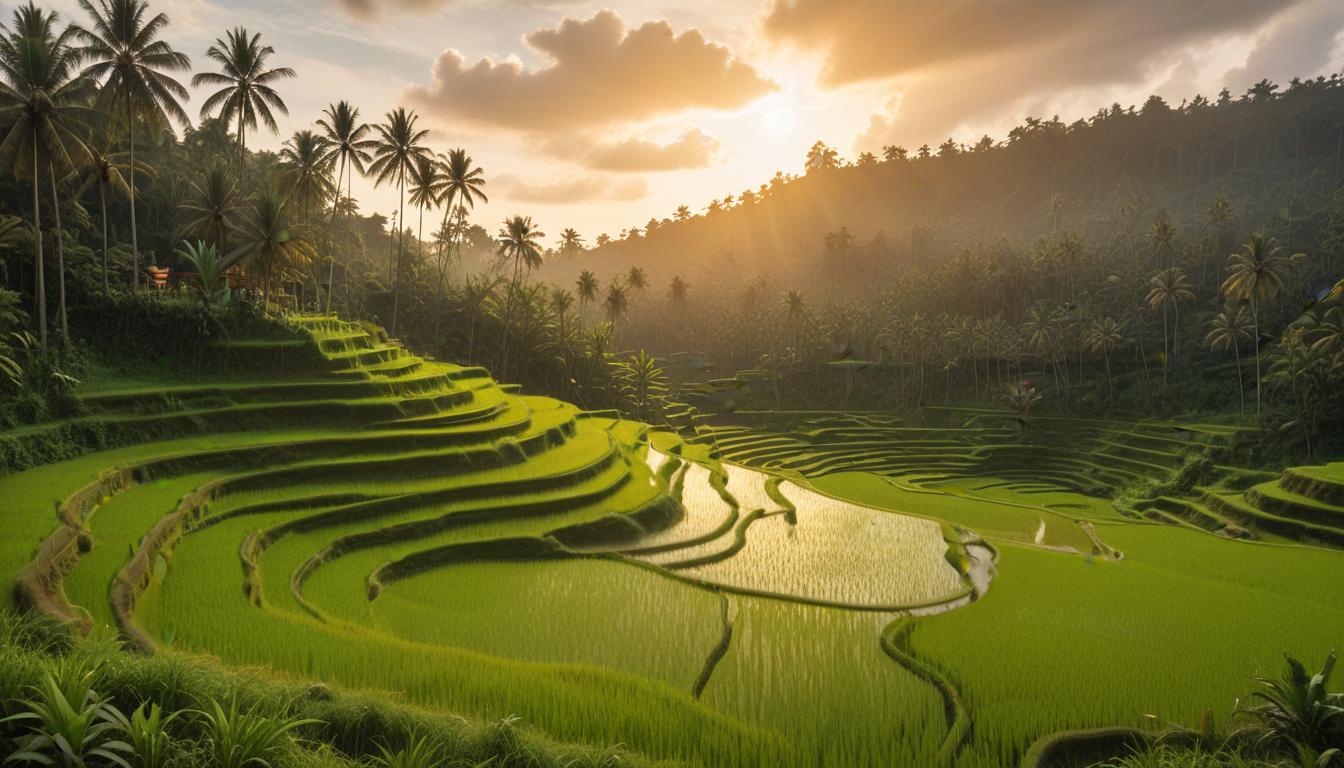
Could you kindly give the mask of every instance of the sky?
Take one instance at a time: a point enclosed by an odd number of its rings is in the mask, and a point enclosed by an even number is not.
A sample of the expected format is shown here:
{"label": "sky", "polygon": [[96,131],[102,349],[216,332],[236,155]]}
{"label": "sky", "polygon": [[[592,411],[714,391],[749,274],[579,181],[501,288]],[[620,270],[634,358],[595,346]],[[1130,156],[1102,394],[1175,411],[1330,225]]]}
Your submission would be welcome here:
{"label": "sky", "polygon": [[[1112,103],[1139,104],[1153,92],[1176,104],[1199,93],[1212,97],[1224,86],[1237,95],[1264,76],[1278,82],[1344,70],[1344,2],[1333,0],[613,0],[150,0],[151,9],[171,18],[165,38],[203,70],[206,48],[232,26],[244,26],[275,48],[271,65],[293,67],[299,76],[278,87],[290,110],[277,135],[249,136],[249,147],[277,149],[291,132],[311,126],[330,102],[347,99],[372,123],[399,105],[415,109],[435,151],[464,147],[485,172],[490,203],[478,206],[471,219],[493,232],[505,216],[528,215],[555,241],[564,227],[575,227],[590,244],[597,236],[667,217],[682,203],[699,212],[712,200],[758,186],[779,171],[799,173],[811,143],[822,139],[848,158],[892,143],[908,147],[1002,136],[1028,115],[1076,120]],[[389,214],[398,206],[397,190],[357,179],[354,193],[363,211]],[[68,20],[84,19],[76,0],[42,0]],[[198,92],[186,109],[194,118],[208,93]],[[14,2],[0,2],[7,20]]]}

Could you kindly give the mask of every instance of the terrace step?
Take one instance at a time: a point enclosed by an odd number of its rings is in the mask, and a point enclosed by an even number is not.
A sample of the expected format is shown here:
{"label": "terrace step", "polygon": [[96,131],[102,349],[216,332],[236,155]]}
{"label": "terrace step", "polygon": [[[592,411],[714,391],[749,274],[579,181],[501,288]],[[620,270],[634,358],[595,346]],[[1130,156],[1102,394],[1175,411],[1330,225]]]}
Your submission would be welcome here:
{"label": "terrace step", "polygon": [[1312,466],[1289,468],[1284,472],[1280,483],[1285,491],[1301,495],[1325,505],[1344,506],[1344,461],[1322,466]]}
{"label": "terrace step", "polygon": [[1344,528],[1344,507],[1320,502],[1314,499],[1283,489],[1279,481],[1256,485],[1245,493],[1246,502],[1272,514],[1327,526]]}
{"label": "terrace step", "polygon": [[1300,541],[1313,542],[1334,546],[1344,546],[1344,528],[1333,527],[1275,515],[1247,502],[1240,494],[1227,494],[1208,489],[1204,489],[1201,500],[1215,512],[1246,527],[1257,529]]}

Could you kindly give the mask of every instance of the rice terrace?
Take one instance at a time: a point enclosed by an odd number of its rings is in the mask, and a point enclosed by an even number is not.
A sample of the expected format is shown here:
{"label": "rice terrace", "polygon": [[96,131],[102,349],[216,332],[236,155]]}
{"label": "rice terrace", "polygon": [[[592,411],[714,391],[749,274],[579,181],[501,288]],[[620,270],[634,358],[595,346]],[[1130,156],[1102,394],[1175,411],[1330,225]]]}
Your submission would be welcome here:
{"label": "rice terrace", "polygon": [[710,3],[279,0],[265,5],[190,0],[29,0],[0,10],[0,580],[0,764],[71,768],[691,768],[1344,768],[1344,687],[1334,673],[1344,622],[1344,15],[1335,3],[774,0]]}

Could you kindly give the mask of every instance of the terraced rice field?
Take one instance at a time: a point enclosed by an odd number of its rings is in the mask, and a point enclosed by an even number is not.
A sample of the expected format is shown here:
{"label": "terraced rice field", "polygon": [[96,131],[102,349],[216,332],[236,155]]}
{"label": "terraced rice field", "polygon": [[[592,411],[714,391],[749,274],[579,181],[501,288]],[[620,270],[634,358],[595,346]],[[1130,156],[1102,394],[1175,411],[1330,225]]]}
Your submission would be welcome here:
{"label": "terraced rice field", "polygon": [[1034,738],[1059,728],[1137,722],[1147,712],[1187,723],[1245,693],[1237,672],[1274,668],[1282,650],[1317,656],[1344,631],[1344,577],[1344,555],[1344,465],[1291,469],[1278,478],[1220,466],[1207,484],[1122,511],[1106,498],[1128,482],[1171,476],[1187,452],[1225,436],[1226,428],[1163,424],[1043,423],[1041,438],[1024,443],[993,414],[966,413],[959,427],[907,427],[891,416],[800,414],[766,423],[671,432],[589,413],[496,383],[481,369],[419,359],[380,335],[331,317],[301,317],[292,338],[235,340],[216,354],[268,361],[225,381],[104,381],[84,392],[86,415],[34,429],[99,429],[129,444],[1,477],[0,569],[15,580],[4,601],[21,601],[84,628],[120,633],[149,652],[213,654],[227,661],[379,692],[421,705],[482,718],[515,716],[561,740],[622,747],[668,761],[709,766],[1009,765]]}

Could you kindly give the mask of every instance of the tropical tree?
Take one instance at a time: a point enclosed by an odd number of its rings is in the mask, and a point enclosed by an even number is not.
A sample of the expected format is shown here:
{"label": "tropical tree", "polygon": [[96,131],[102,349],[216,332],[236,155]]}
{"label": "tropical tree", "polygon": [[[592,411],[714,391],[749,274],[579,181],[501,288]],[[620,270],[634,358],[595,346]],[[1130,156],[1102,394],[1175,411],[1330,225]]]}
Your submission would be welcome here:
{"label": "tropical tree", "polygon": [[591,271],[584,269],[576,281],[576,292],[580,303],[579,316],[583,319],[588,304],[596,299],[599,286],[599,281]]}
{"label": "tropical tree", "polygon": [[1278,297],[1284,291],[1284,285],[1294,257],[1287,256],[1275,238],[1256,233],[1251,235],[1240,251],[1229,256],[1227,263],[1228,276],[1221,287],[1222,292],[1227,298],[1250,304],[1256,363],[1256,410],[1258,420],[1262,415],[1260,333],[1261,308],[1266,303]]}
{"label": "tropical tree", "polygon": [[498,234],[498,256],[502,262],[512,262],[513,269],[503,316],[504,340],[501,346],[501,376],[507,370],[508,358],[508,342],[513,313],[520,284],[526,274],[541,266],[543,259],[543,247],[540,242],[546,235],[535,227],[530,217],[515,216],[506,220]]}
{"label": "tropical tree", "polygon": [[169,24],[169,18],[162,12],[149,17],[148,3],[144,0],[80,0],[80,5],[90,18],[90,28],[75,30],[83,45],[82,56],[88,63],[84,74],[100,83],[97,106],[110,115],[120,110],[125,117],[129,149],[128,182],[130,206],[133,288],[138,291],[140,285],[135,183],[135,130],[137,122],[143,122],[152,130],[175,123],[185,127],[191,123],[181,103],[189,98],[187,90],[171,74],[190,71],[190,57],[174,50],[167,42],[157,38]]}
{"label": "tropical tree", "polygon": [[618,279],[613,279],[609,284],[607,294],[603,304],[609,323],[614,327],[618,320],[624,317],[628,309],[629,304],[627,287],[621,285]]}
{"label": "tropical tree", "polygon": [[683,278],[678,275],[673,277],[669,287],[669,299],[675,305],[681,305],[685,303],[688,293],[689,285]]}
{"label": "tropical tree", "polygon": [[[40,189],[44,170],[51,183],[53,204],[57,199],[57,170],[62,178],[87,162],[90,153],[81,137],[86,132],[81,118],[92,97],[93,81],[78,70],[81,52],[74,45],[78,31],[72,27],[58,29],[59,17],[55,12],[44,12],[30,2],[14,10],[10,25],[0,24],[0,124],[9,126],[0,148],[0,161],[19,179],[31,181],[35,267],[35,294],[39,343],[47,346],[47,311],[41,221]],[[59,309],[63,340],[68,340],[65,304],[65,268],[59,208],[55,209],[59,284]]]}
{"label": "tropical tree", "polygon": [[272,86],[283,80],[296,77],[295,71],[287,67],[267,69],[267,61],[274,53],[272,46],[260,44],[260,33],[250,34],[243,27],[236,27],[209,47],[205,55],[219,65],[220,72],[203,72],[193,75],[192,87],[219,87],[202,104],[200,114],[203,119],[216,113],[226,126],[237,121],[238,181],[242,178],[246,149],[246,133],[248,129],[256,130],[261,123],[274,133],[279,132],[275,114],[288,115],[287,106]]}
{"label": "tropical tree", "polygon": [[[1179,267],[1169,267],[1156,272],[1150,280],[1150,290],[1147,296],[1147,303],[1151,311],[1161,310],[1163,314],[1163,342],[1164,352],[1163,377],[1164,385],[1167,380],[1167,372],[1178,355],[1179,323],[1179,309],[1181,304],[1194,302],[1193,284]],[[1170,324],[1171,330],[1171,345],[1169,349],[1167,331]],[[1169,311],[1175,315],[1169,324]]]}
{"label": "tropical tree", "polygon": [[[364,174],[366,164],[372,160],[370,153],[373,143],[367,137],[372,128],[359,120],[359,109],[342,100],[328,105],[324,110],[324,117],[318,120],[317,124],[327,142],[328,162],[338,162],[336,188],[338,192],[344,175],[346,186],[346,198],[352,198],[351,186],[354,173]],[[335,258],[330,252],[329,232],[335,223],[340,206],[333,205],[330,218],[323,233],[322,243],[329,259],[326,304],[326,312],[331,310],[331,298],[334,291],[334,276]]]}
{"label": "tropical tree", "polygon": [[[106,146],[97,147],[89,145],[90,161],[75,197],[81,197],[92,185],[98,188],[100,209],[101,229],[101,272],[102,294],[105,299],[109,294],[109,249],[107,199],[110,192],[130,199],[130,187],[122,170],[130,170],[123,153],[113,151]],[[141,171],[152,171],[141,163]]]}
{"label": "tropical tree", "polygon": [[1107,389],[1108,399],[1112,399],[1113,395],[1110,359],[1111,355],[1116,349],[1129,341],[1125,334],[1125,325],[1111,317],[1106,317],[1100,320],[1093,320],[1084,340],[1085,345],[1090,352],[1103,354],[1107,383]]}
{"label": "tropical tree", "polygon": [[405,221],[404,210],[407,181],[421,159],[430,152],[422,143],[429,131],[425,129],[416,129],[417,115],[401,107],[386,114],[386,123],[375,126],[376,137],[373,149],[373,161],[368,171],[374,177],[376,186],[394,182],[397,186],[400,199],[398,212],[402,227],[398,232],[393,297],[393,310],[390,332],[396,335],[398,308],[401,284],[402,262],[404,254]]}
{"label": "tropical tree", "polygon": [[583,239],[576,229],[571,228],[567,228],[562,231],[560,242],[560,253],[567,257],[572,257],[581,251],[583,247]]}
{"label": "tropical tree", "polygon": [[1250,341],[1255,333],[1252,319],[1244,304],[1238,303],[1224,304],[1219,313],[1210,320],[1204,342],[1207,347],[1216,351],[1233,350],[1236,361],[1238,390],[1240,411],[1244,415],[1244,386],[1240,356],[1240,346],[1246,341]]}
{"label": "tropical tree", "polygon": [[806,316],[806,305],[803,293],[800,289],[789,289],[783,300],[783,306],[788,324],[791,330],[792,345],[795,350],[799,350],[801,343],[801,329]]}
{"label": "tropical tree", "polygon": [[407,191],[411,204],[418,210],[417,244],[423,245],[423,223],[425,210],[434,208],[439,202],[439,177],[435,159],[427,152],[415,158],[410,174],[410,183]]}
{"label": "tropical tree", "polygon": [[261,274],[263,285],[263,306],[269,311],[274,278],[278,272],[282,277],[286,269],[301,269],[310,262],[313,252],[310,243],[292,231],[282,195],[271,186],[256,193],[243,219],[233,230],[238,246],[225,258],[224,269],[236,264],[254,269]]}
{"label": "tropical tree", "polygon": [[633,290],[643,291],[647,286],[647,279],[644,270],[639,267],[631,267],[627,275],[627,285]]}
{"label": "tropical tree", "polygon": [[181,233],[203,239],[221,249],[225,247],[226,234],[230,230],[238,211],[235,199],[235,188],[230,182],[227,170],[221,162],[216,161],[202,171],[199,177],[190,183],[190,197],[180,205],[180,210],[187,215],[181,227]]}
{"label": "tropical tree", "polygon": [[335,188],[332,175],[333,158],[329,151],[328,140],[322,135],[306,129],[294,133],[284,144],[279,155],[285,166],[285,175],[289,188],[286,197],[297,200],[300,223],[306,224],[314,202],[321,204],[334,194]]}
{"label": "tropical tree", "polygon": [[458,230],[464,230],[466,213],[473,209],[476,202],[488,203],[488,198],[483,189],[486,183],[483,169],[476,165],[464,149],[458,148],[450,151],[439,159],[439,167],[442,201],[445,206],[444,224],[447,224],[449,210],[456,203],[455,211],[458,215]]}

